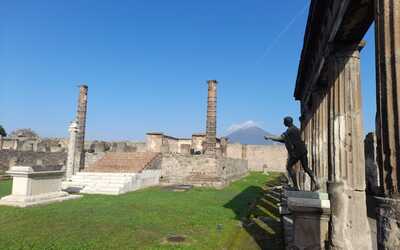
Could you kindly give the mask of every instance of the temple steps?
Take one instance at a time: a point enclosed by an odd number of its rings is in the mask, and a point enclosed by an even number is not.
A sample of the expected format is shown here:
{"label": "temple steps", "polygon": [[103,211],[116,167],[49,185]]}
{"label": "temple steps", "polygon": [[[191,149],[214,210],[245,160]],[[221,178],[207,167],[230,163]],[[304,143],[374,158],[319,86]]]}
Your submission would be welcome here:
{"label": "temple steps", "polygon": [[80,189],[80,193],[95,194],[117,195],[147,187],[151,186],[155,186],[159,184],[160,170],[146,170],[141,173],[116,173],[84,172],[79,172],[75,175],[72,176],[71,181],[63,182],[63,189],[74,188]]}
{"label": "temple steps", "polygon": [[159,164],[158,164],[161,160],[161,153],[146,152],[124,153],[118,153],[110,152],[105,154],[102,158],[98,160],[93,164],[89,165],[87,169],[83,170],[86,172],[116,173],[136,173],[140,172],[145,169],[159,169]]}

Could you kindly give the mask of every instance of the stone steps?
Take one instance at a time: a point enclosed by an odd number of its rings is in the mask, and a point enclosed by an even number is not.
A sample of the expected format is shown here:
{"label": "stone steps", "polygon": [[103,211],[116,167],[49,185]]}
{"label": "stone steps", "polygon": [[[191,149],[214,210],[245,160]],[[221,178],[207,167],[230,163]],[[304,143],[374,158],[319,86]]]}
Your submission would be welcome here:
{"label": "stone steps", "polygon": [[100,172],[102,173],[106,172],[113,173],[123,173],[121,172],[129,173],[137,173],[142,171],[147,168],[154,168],[153,163],[159,159],[160,155],[159,153],[147,152],[137,152],[133,153],[107,153],[100,159],[93,164],[89,165],[87,169],[84,170],[87,172]]}
{"label": "stone steps", "polygon": [[126,174],[104,173],[96,173],[80,172],[71,177],[71,182],[63,182],[63,188],[70,187],[82,187],[81,193],[89,193],[117,195],[123,193],[130,191],[132,184],[136,178],[136,174]]}
{"label": "stone steps", "polygon": [[145,187],[154,186],[159,184],[160,170],[146,170],[141,173],[101,173],[97,172],[93,173],[89,172],[78,172],[76,175],[72,176],[71,181],[63,182],[63,189],[72,188],[80,188],[80,193],[95,194],[100,194],[117,195],[128,192],[137,190]]}

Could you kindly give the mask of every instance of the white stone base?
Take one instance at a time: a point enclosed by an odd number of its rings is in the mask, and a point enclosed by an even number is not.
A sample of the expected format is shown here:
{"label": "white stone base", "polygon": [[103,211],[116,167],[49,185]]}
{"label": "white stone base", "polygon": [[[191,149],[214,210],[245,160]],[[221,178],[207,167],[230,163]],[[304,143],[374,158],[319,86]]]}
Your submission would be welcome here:
{"label": "white stone base", "polygon": [[32,196],[16,195],[11,195],[4,197],[0,200],[0,205],[20,207],[27,207],[51,203],[60,202],[67,200],[77,199],[83,197],[80,195],[69,195],[68,193],[60,191],[61,192],[57,192],[41,194]]}
{"label": "white stone base", "polygon": [[79,172],[75,175],[72,176],[71,181],[66,181],[62,183],[63,190],[70,188],[81,188],[80,193],[91,194],[118,195],[148,187],[155,186],[159,185],[159,181],[161,172],[160,170],[146,170],[140,173],[111,173],[89,172]]}

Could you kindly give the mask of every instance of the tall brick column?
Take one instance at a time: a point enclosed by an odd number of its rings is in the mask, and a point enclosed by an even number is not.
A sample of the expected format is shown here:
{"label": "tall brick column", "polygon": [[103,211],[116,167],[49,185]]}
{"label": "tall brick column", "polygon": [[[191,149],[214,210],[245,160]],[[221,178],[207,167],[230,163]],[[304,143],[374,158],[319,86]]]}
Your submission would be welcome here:
{"label": "tall brick column", "polygon": [[208,98],[207,115],[206,138],[206,145],[205,154],[212,156],[216,156],[216,146],[217,142],[216,135],[216,128],[217,122],[216,118],[217,92],[217,81],[215,80],[209,80],[208,83]]}
{"label": "tall brick column", "polygon": [[84,168],[85,164],[85,155],[84,150],[85,134],[86,122],[87,104],[88,86],[86,85],[81,85],[79,88],[78,109],[76,118],[78,125],[78,132],[76,142],[76,148],[75,161],[75,165],[74,163],[75,168],[80,168],[77,170],[81,170]]}
{"label": "tall brick column", "polygon": [[378,199],[380,202],[378,212],[378,248],[390,250],[400,249],[400,140],[400,61],[399,57],[400,41],[400,2],[397,0],[375,0],[375,23],[376,47],[377,99],[377,159],[379,167],[381,185],[380,189],[382,198]]}

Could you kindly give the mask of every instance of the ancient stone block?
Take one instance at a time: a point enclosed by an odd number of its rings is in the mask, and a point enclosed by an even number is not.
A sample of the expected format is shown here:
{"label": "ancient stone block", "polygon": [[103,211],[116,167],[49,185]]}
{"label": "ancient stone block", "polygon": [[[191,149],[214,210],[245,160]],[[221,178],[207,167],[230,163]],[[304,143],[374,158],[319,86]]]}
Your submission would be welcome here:
{"label": "ancient stone block", "polygon": [[0,200],[0,205],[4,205],[21,207],[25,207],[56,202],[79,198],[82,196],[71,195],[61,191],[61,183],[65,173],[61,166],[39,167],[41,166],[14,166],[6,173],[13,177],[13,181],[12,194],[1,199]]}

